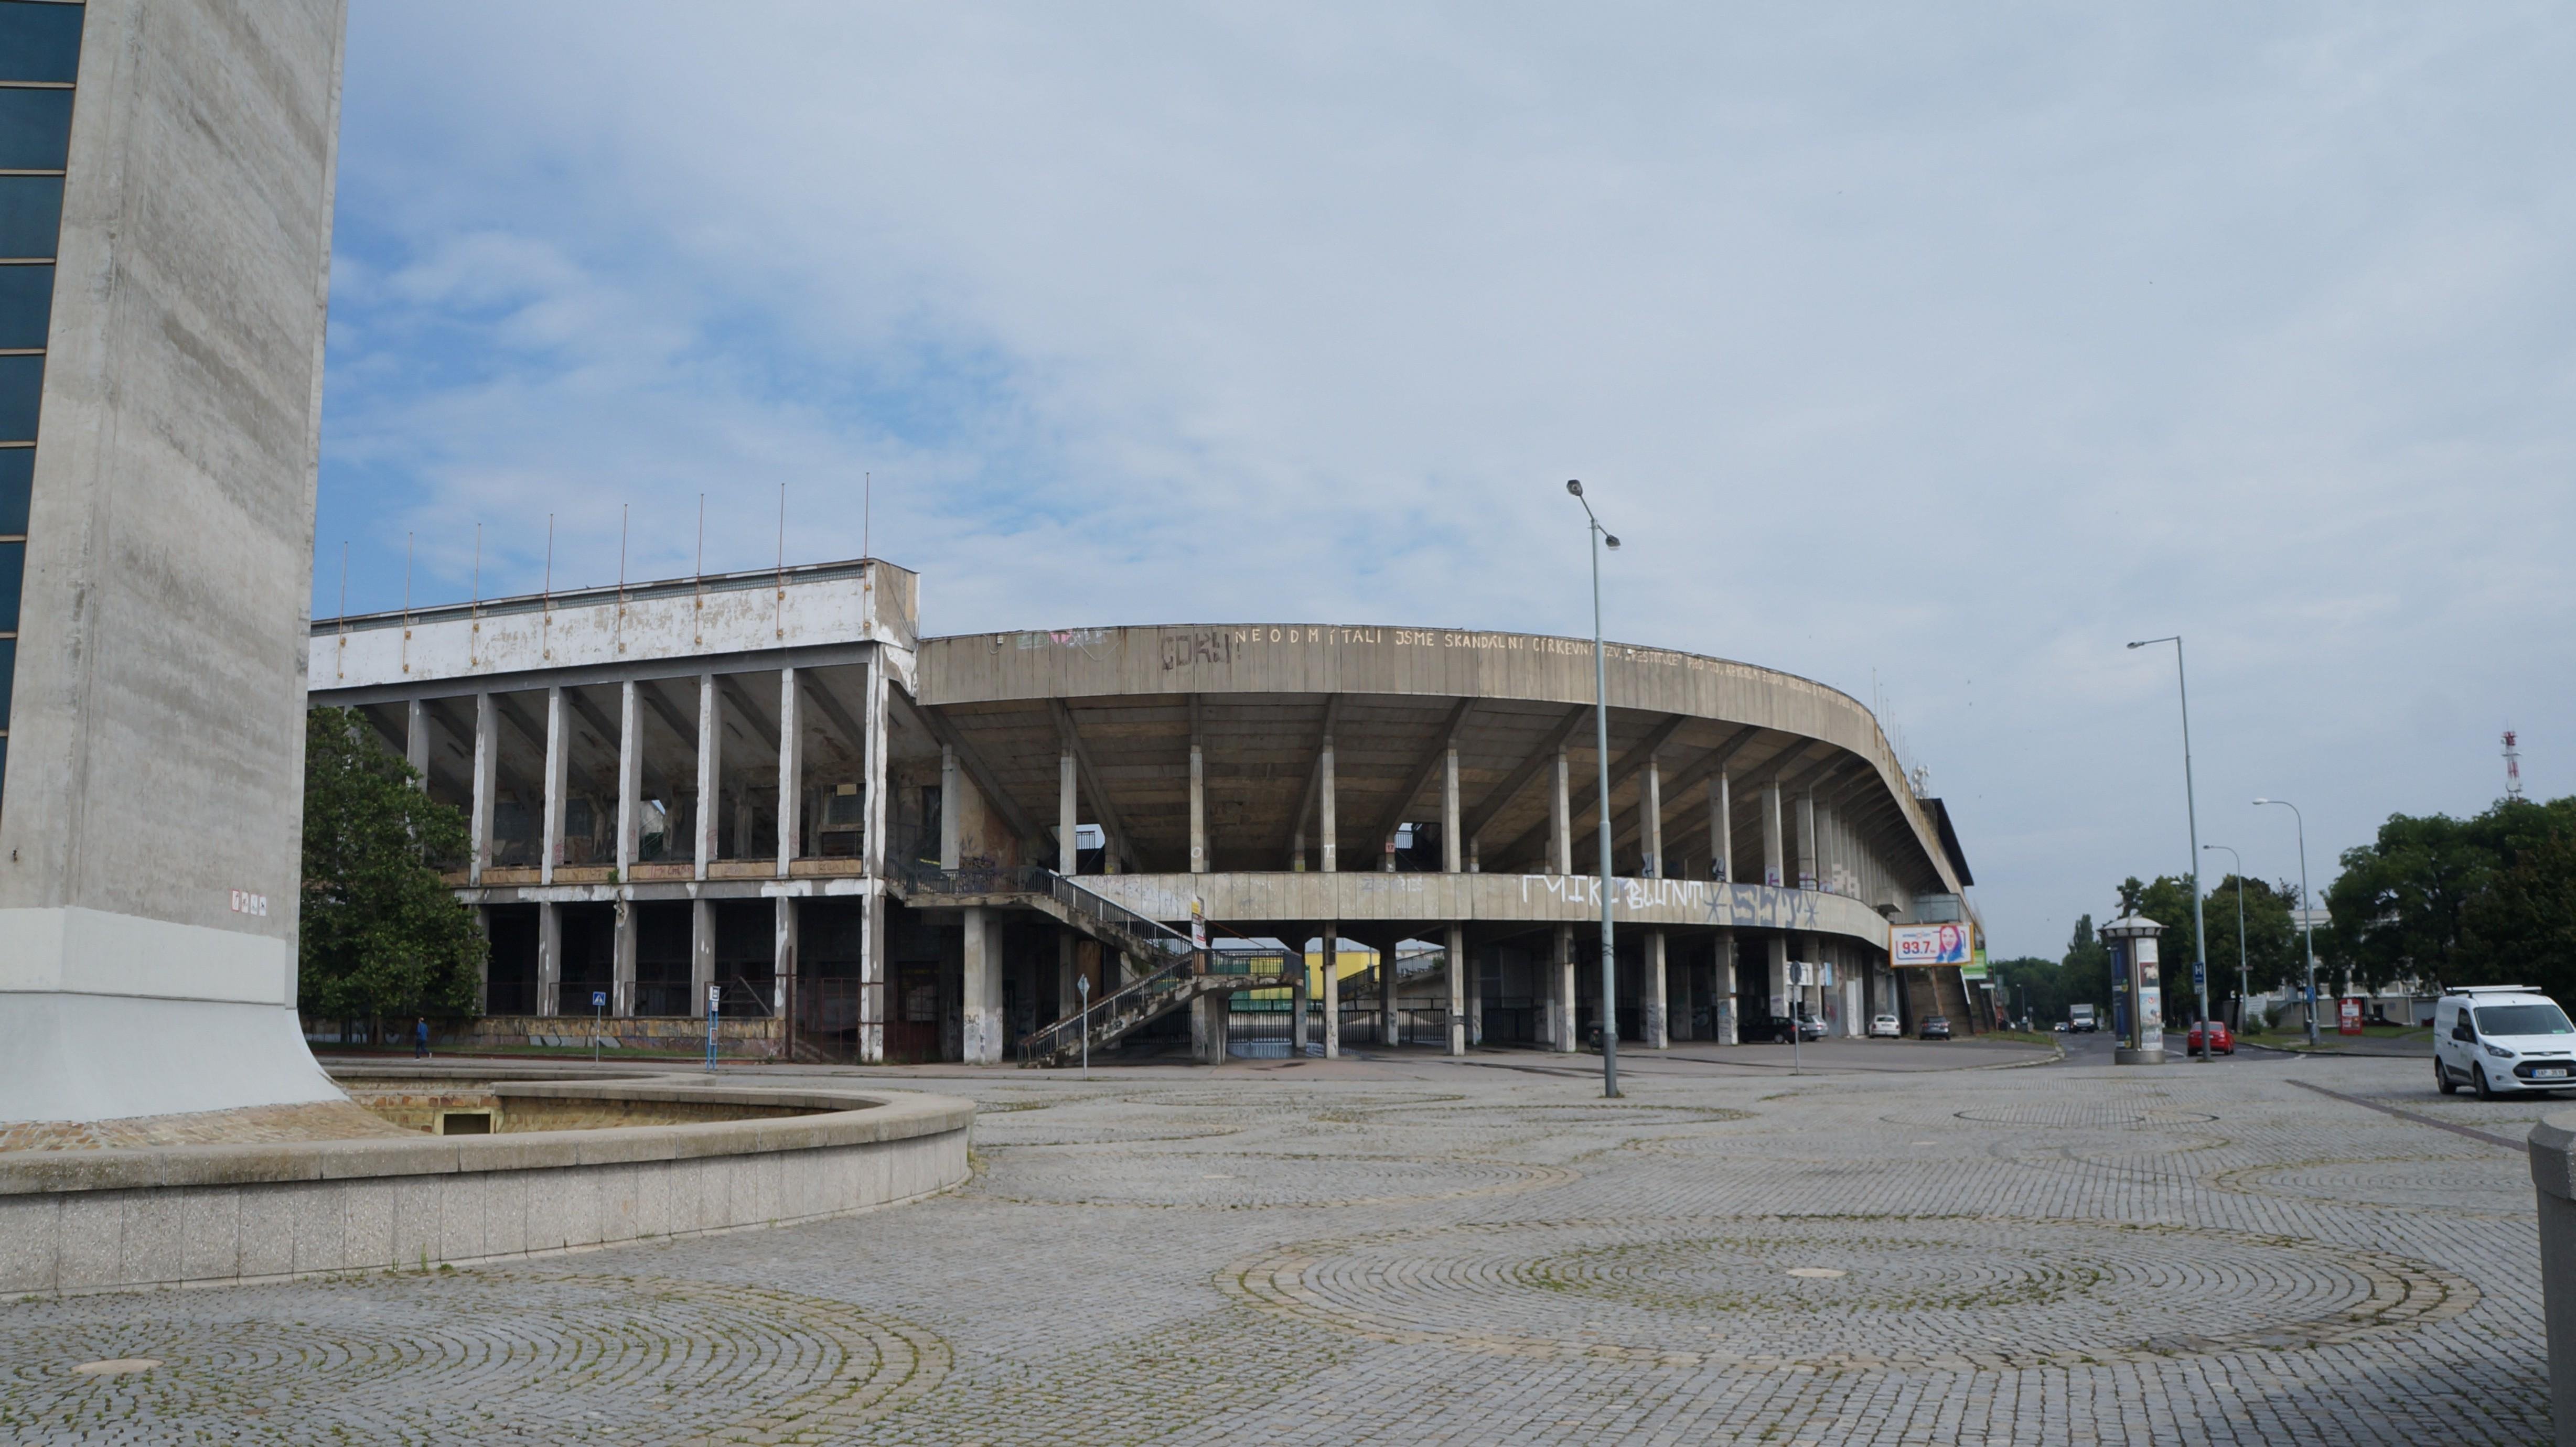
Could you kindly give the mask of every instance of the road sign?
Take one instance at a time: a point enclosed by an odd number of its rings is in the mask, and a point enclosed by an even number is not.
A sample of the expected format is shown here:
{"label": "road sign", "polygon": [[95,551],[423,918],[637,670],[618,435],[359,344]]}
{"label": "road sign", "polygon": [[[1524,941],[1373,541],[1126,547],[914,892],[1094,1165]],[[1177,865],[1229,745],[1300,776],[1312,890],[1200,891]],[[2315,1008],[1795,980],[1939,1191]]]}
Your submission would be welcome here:
{"label": "road sign", "polygon": [[594,991],[591,998],[595,1009],[604,1009],[607,999],[607,994],[603,991]]}
{"label": "road sign", "polygon": [[2193,988],[2196,996],[2205,996],[2207,991],[2207,983],[2206,966],[2204,962],[2195,961],[2192,972]]}

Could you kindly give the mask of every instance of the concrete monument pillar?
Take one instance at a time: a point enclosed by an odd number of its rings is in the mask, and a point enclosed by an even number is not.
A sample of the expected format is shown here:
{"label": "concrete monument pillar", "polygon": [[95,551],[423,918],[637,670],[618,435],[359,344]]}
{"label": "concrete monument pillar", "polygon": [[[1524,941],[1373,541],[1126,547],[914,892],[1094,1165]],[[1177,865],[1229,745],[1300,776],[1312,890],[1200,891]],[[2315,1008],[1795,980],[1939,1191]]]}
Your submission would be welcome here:
{"label": "concrete monument pillar", "polygon": [[17,277],[51,294],[30,304],[43,336],[0,376],[0,465],[25,491],[24,543],[7,543],[0,630],[14,634],[0,795],[0,1122],[101,1119],[338,1099],[304,1043],[297,1016],[301,814],[316,461],[344,11],[336,0],[237,9],[207,0],[96,0],[82,7],[17,7],[12,23],[49,33],[0,57],[0,74],[22,99],[59,98],[69,125],[14,127],[0,183],[0,255],[54,263]]}
{"label": "concrete monument pillar", "polygon": [[962,970],[963,1058],[966,1064],[989,1065],[1001,1063],[1004,1038],[1002,966],[998,917],[982,907],[964,909]]}

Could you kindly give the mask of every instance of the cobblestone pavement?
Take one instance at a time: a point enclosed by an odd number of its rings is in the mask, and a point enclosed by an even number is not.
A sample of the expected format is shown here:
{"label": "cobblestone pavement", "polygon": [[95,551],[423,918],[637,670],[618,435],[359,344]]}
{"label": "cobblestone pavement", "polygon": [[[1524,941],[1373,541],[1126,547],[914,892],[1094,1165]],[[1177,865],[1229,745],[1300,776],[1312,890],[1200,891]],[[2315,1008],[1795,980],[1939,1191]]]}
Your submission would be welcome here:
{"label": "cobblestone pavement", "polygon": [[[1768,1443],[2537,1442],[2549,1436],[2531,1187],[2519,1152],[2357,1101],[2517,1139],[2549,1104],[2438,1097],[2420,1061],[2262,1056],[2118,1071],[2090,1055],[2036,1068],[1890,1069],[1925,1057],[1842,1048],[1804,1074],[1704,1051],[1626,1060],[1627,1100],[1600,1102],[1594,1062],[1516,1054],[1042,1076],[1004,1071],[905,1079],[979,1100],[977,1177],[955,1195],[846,1221],[447,1272],[0,1305],[0,1441],[780,1441],[903,1443],[1747,1441]],[[1932,1058],[1988,1065],[2016,1057],[1992,1050]]]}

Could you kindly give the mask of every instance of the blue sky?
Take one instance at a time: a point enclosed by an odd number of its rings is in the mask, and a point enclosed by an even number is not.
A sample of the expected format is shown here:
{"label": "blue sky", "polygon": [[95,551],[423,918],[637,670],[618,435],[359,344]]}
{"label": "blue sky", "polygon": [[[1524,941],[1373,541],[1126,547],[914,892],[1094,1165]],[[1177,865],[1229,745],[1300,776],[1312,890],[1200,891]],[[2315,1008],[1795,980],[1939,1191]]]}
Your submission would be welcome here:
{"label": "blue sky", "polygon": [[409,536],[415,601],[464,598],[479,563],[486,594],[539,586],[552,516],[557,584],[613,580],[626,508],[630,577],[694,567],[702,492],[709,569],[770,563],[785,484],[790,562],[858,554],[862,477],[874,476],[874,551],[920,570],[933,631],[1145,621],[1354,621],[1589,631],[1580,521],[1560,484],[1577,475],[1629,544],[1609,572],[1613,635],[1786,668],[1872,700],[1958,816],[1998,950],[2051,953],[2122,876],[2187,868],[2171,656],[2119,645],[2178,630],[2190,639],[2202,839],[2238,846],[2255,874],[2296,878],[2288,819],[2243,802],[2270,793],[2307,808],[2315,878],[2390,811],[2474,811],[2499,792],[2498,732],[2519,727],[2534,792],[2576,789],[2571,589],[2576,182],[2557,154],[2576,129],[2576,18],[2546,5],[2039,7],[1038,7],[361,4],[351,14],[317,544],[315,612],[337,612],[344,542],[351,609],[397,606]]}

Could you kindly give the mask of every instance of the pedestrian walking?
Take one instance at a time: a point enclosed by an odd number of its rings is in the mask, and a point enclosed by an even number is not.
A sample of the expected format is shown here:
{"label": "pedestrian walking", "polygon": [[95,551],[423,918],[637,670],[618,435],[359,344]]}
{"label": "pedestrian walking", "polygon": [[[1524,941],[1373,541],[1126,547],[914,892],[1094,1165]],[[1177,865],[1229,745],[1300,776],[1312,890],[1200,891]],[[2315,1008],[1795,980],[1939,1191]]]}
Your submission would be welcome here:
{"label": "pedestrian walking", "polygon": [[424,1016],[417,1020],[414,1032],[415,1050],[415,1058],[426,1058],[429,1054],[429,1027]]}

